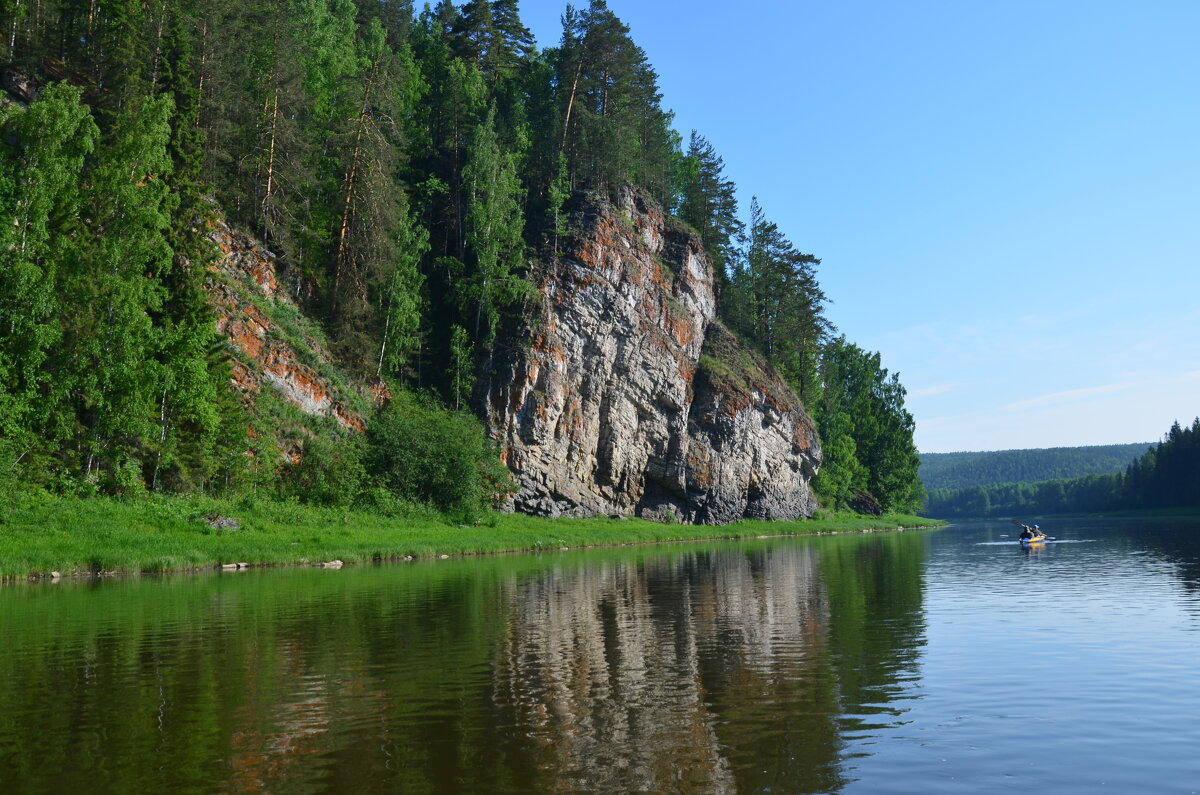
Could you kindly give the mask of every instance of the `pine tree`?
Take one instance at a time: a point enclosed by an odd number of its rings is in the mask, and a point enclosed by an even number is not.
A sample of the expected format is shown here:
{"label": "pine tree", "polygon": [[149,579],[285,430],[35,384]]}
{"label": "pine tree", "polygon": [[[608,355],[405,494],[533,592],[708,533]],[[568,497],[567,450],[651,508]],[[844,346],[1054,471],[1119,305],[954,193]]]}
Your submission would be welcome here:
{"label": "pine tree", "polygon": [[373,19],[378,21],[384,29],[388,46],[394,51],[402,49],[408,42],[409,31],[413,16],[413,0],[356,0],[359,27],[365,29]]}
{"label": "pine tree", "polygon": [[563,38],[556,55],[557,83],[563,124],[559,150],[566,154],[572,188],[585,185],[597,189],[615,189],[630,181],[648,190],[661,203],[670,207],[674,185],[674,173],[679,157],[679,140],[670,127],[671,115],[662,110],[656,75],[643,50],[629,38],[629,28],[609,10],[604,0],[593,0],[582,14],[569,6],[563,17]]}
{"label": "pine tree", "polygon": [[527,59],[535,52],[536,44],[533,35],[520,19],[517,0],[491,0],[491,16],[496,36],[491,60],[497,73],[502,77],[509,76],[516,72],[520,64]]}
{"label": "pine tree", "polygon": [[490,3],[485,0],[470,0],[462,6],[460,13],[451,30],[454,51],[458,57],[473,63],[485,72],[490,71],[491,59],[494,52],[497,35],[493,22]]}

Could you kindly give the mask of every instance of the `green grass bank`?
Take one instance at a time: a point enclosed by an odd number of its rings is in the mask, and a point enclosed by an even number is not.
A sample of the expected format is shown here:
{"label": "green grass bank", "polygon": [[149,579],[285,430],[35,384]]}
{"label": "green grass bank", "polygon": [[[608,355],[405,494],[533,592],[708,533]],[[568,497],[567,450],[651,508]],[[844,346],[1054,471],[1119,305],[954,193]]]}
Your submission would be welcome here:
{"label": "green grass bank", "polygon": [[[405,515],[386,516],[360,511],[278,502],[159,498],[131,501],[103,498],[78,499],[37,496],[0,509],[0,582],[37,577],[76,576],[196,571],[240,563],[256,566],[316,565],[335,560],[350,564],[417,558],[693,540],[870,531],[942,526],[945,522],[904,515],[877,517],[837,515],[796,522],[745,521],[725,526],[668,525],[637,519],[548,519],[512,514],[492,514],[476,526],[454,525],[435,512],[413,509]],[[236,528],[218,520],[233,519]]]}

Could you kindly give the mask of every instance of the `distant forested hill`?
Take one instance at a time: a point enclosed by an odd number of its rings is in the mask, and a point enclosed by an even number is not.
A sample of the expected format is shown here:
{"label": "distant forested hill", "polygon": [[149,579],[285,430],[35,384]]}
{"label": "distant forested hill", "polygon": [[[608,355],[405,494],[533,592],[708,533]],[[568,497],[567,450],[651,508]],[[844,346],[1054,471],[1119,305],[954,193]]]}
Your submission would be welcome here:
{"label": "distant forested hill", "polygon": [[[953,477],[972,478],[945,482],[970,485],[929,487],[925,514],[942,519],[975,518],[1030,517],[1064,513],[1133,510],[1185,509],[1200,507],[1200,416],[1187,428],[1175,421],[1161,442],[1154,444],[950,454],[922,456],[921,477]],[[1110,472],[1095,470],[1069,477],[1054,477],[1052,473],[1083,470],[1066,470],[1065,466],[1098,466],[1108,458],[1116,462]],[[939,465],[948,465],[946,472],[938,472]],[[927,471],[928,459],[933,459],[934,465]]]}
{"label": "distant forested hill", "polygon": [[1152,442],[1132,444],[977,452],[921,453],[919,476],[927,490],[944,489],[958,489],[1002,483],[1029,483],[1099,474],[1123,472],[1130,463],[1145,453]]}

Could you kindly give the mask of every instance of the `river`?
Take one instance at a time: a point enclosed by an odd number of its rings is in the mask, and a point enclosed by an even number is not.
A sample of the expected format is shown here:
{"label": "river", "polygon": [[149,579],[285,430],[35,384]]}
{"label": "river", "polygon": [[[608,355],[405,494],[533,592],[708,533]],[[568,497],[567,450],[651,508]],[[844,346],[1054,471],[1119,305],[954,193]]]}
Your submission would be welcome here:
{"label": "river", "polygon": [[1046,521],[1052,543],[1023,552],[1009,523],[962,524],[942,530],[558,552],[327,570],[286,570],[19,585],[0,588],[0,792],[630,792],[1193,792],[1200,781],[1200,519]]}

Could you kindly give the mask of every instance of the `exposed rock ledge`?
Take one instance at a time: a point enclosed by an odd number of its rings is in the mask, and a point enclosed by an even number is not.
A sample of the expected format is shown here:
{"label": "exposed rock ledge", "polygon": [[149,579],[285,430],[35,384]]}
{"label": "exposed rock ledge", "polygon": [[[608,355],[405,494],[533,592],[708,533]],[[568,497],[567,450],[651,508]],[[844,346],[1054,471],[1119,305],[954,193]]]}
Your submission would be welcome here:
{"label": "exposed rock ledge", "polygon": [[[333,418],[343,427],[358,430],[366,428],[362,413],[353,407],[354,402],[363,404],[363,399],[339,390],[339,386],[320,373],[314,363],[334,364],[323,340],[314,336],[296,337],[271,319],[271,313],[282,309],[282,314],[299,318],[301,311],[295,300],[280,286],[274,256],[256,239],[231,227],[218,217],[211,222],[207,235],[217,248],[217,255],[212,263],[208,288],[217,316],[217,330],[227,341],[233,354],[233,379],[235,388],[243,395],[254,396],[266,385],[306,414]],[[382,397],[378,389],[368,395],[369,387],[356,385],[364,396],[377,401]]]}
{"label": "exposed rock ledge", "polygon": [[721,524],[743,518],[787,519],[810,516],[817,506],[809,484],[821,460],[814,426],[793,394],[715,322],[716,298],[712,265],[696,237],[668,220],[656,205],[635,191],[624,191],[616,207],[602,200],[582,199],[573,218],[577,234],[540,284],[541,313],[528,348],[493,376],[488,393],[488,422],[519,485],[511,508],[541,515],[631,514],[705,524]]}

